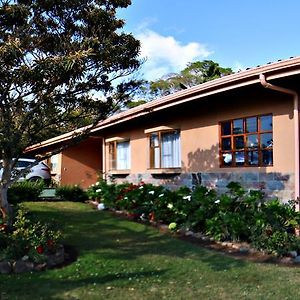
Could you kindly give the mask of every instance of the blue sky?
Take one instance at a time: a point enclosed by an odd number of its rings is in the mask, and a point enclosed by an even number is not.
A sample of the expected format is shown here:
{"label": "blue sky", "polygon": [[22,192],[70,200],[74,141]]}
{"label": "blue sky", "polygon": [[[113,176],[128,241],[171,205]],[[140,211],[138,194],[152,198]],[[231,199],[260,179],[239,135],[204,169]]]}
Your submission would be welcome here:
{"label": "blue sky", "polygon": [[285,59],[294,56],[300,55],[300,0],[294,0],[152,0],[132,0],[132,5],[119,12],[119,16],[126,20],[125,31],[133,33],[142,43],[141,55],[147,59],[140,73],[147,79],[156,79],[167,73],[180,71],[189,62],[206,59],[217,61],[221,66],[233,68],[235,71],[281,59]]}

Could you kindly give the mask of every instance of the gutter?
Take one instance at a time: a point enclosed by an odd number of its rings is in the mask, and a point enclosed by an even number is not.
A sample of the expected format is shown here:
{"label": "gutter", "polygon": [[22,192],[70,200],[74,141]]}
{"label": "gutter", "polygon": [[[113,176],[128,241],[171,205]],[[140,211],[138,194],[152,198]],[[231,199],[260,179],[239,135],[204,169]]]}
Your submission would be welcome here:
{"label": "gutter", "polygon": [[[268,89],[274,90],[279,92],[293,96],[293,107],[294,129],[294,159],[295,167],[294,165],[295,179],[295,199],[298,200],[300,195],[300,185],[299,181],[300,177],[299,173],[300,169],[299,162],[299,97],[297,92],[293,90],[281,87],[271,84],[270,83],[266,81],[265,75],[261,73],[259,76],[260,82],[262,86]],[[298,205],[298,210],[300,210],[300,208]]]}

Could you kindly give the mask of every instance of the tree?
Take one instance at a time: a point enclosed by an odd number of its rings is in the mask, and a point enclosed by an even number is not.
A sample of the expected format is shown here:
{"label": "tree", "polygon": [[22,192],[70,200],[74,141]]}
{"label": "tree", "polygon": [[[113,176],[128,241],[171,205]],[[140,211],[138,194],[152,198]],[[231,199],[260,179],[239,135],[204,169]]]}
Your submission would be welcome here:
{"label": "tree", "polygon": [[48,138],[55,129],[67,127],[74,128],[84,120],[89,120],[90,125],[81,133],[86,134],[91,128],[115,109],[130,93],[137,85],[133,80],[121,81],[122,77],[130,74],[140,67],[139,55],[140,43],[131,35],[123,32],[124,21],[116,17],[117,8],[125,8],[132,2],[128,0],[8,0],[0,2],[0,156],[3,171],[0,186],[1,207],[4,212],[8,211],[7,190],[13,181],[13,173],[17,160],[22,154],[25,148]]}
{"label": "tree", "polygon": [[203,60],[205,61],[200,61],[189,63],[185,69],[178,73],[169,74],[158,80],[145,83],[141,89],[141,94],[151,99],[173,93],[183,89],[197,85],[232,73],[232,71],[230,68],[226,68],[220,67],[218,63],[210,60]]}

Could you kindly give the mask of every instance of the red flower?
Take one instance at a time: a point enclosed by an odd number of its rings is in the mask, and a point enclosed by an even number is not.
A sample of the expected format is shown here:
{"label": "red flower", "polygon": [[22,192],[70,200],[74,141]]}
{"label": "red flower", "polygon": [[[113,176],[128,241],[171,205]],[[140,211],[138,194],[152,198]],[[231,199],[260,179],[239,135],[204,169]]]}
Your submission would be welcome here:
{"label": "red flower", "polygon": [[42,247],[41,245],[37,247],[36,250],[39,254],[42,254],[44,251],[43,245]]}

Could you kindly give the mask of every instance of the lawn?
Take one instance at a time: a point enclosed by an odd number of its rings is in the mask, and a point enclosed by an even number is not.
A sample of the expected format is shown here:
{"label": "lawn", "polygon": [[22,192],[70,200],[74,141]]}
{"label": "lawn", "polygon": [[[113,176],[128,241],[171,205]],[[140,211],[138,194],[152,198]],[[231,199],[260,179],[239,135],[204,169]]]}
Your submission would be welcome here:
{"label": "lawn", "polygon": [[37,273],[17,275],[0,275],[0,299],[106,299],[273,299],[299,299],[300,268],[291,268],[268,264],[258,264],[234,259],[216,252],[210,251],[160,233],[154,228],[113,216],[110,212],[101,212],[93,210],[88,206],[80,203],[63,202],[26,203],[27,207],[44,219],[54,218],[61,223],[63,227],[65,243],[75,246],[79,253],[78,260],[72,264],[61,269],[55,269]]}

